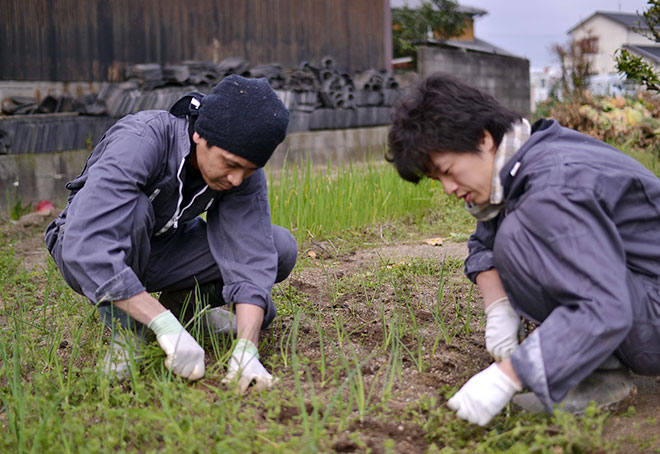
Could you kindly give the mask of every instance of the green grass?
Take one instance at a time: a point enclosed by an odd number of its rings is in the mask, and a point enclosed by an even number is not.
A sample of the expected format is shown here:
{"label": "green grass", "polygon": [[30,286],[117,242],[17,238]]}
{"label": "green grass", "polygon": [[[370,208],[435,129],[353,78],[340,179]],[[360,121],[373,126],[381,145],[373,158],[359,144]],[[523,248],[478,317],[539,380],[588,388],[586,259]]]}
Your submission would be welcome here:
{"label": "green grass", "polygon": [[289,228],[300,242],[310,238],[321,240],[347,232],[396,220],[417,228],[430,224],[440,233],[447,234],[464,235],[474,228],[474,220],[462,209],[460,202],[445,195],[440,184],[426,179],[415,185],[401,179],[391,165],[371,159],[359,164],[344,164],[324,169],[315,168],[309,163],[285,167],[276,179],[270,176],[270,190],[269,194],[273,223]]}
{"label": "green grass", "polygon": [[649,151],[641,150],[635,150],[626,148],[622,148],[626,153],[634,158],[640,162],[653,172],[656,176],[660,177],[660,158],[658,158],[658,154]]}

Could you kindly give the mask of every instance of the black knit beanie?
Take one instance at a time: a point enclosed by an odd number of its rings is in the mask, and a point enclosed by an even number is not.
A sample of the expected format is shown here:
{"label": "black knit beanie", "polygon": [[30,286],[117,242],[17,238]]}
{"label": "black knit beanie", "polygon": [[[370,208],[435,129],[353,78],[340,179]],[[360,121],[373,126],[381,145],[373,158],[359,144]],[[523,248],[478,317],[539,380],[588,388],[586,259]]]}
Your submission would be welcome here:
{"label": "black knit beanie", "polygon": [[289,112],[269,84],[266,78],[250,79],[237,75],[230,75],[217,84],[208,95],[204,96],[198,111],[198,117],[194,126],[199,135],[207,141],[210,146],[217,146],[243,158],[260,167],[264,166],[278,145],[284,140],[289,120]]}

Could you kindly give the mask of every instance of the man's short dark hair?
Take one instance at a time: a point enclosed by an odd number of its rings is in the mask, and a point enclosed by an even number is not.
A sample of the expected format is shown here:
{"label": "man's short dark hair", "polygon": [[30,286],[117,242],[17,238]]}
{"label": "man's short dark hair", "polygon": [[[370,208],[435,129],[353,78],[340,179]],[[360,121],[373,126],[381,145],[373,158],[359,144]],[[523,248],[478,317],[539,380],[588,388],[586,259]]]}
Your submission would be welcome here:
{"label": "man's short dark hair", "polygon": [[490,132],[497,146],[513,123],[521,119],[521,115],[505,107],[492,96],[449,75],[442,73],[435,73],[412,85],[397,101],[392,114],[392,125],[388,136],[389,148],[385,156],[388,162],[393,163],[401,177],[416,184],[429,170],[429,152],[451,151],[458,152],[477,152],[484,130]]}

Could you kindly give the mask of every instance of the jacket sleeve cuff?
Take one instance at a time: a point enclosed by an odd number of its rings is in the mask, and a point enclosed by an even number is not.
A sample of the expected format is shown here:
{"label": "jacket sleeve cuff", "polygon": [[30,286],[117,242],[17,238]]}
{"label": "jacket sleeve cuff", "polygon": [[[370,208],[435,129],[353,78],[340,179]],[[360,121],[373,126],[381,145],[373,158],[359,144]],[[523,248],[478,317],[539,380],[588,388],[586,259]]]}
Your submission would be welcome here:
{"label": "jacket sleeve cuff", "polygon": [[96,304],[103,304],[126,299],[136,295],[146,290],[131,268],[129,266],[102,284],[95,292],[93,302]]}
{"label": "jacket sleeve cuff", "polygon": [[263,289],[247,281],[224,284],[222,292],[224,300],[230,303],[243,303],[255,305],[265,310],[262,328],[268,326],[276,316],[276,308],[269,293]]}
{"label": "jacket sleeve cuff", "polygon": [[533,391],[542,403],[548,412],[552,412],[553,408],[553,401],[550,394],[541,345],[540,334],[538,330],[534,330],[525,340],[511,355],[512,364],[516,373],[525,386]]}
{"label": "jacket sleeve cuff", "polygon": [[476,278],[479,273],[486,271],[495,267],[494,257],[493,256],[493,251],[484,249],[469,256],[468,257],[465,262],[465,267],[464,274],[474,283],[476,283]]}

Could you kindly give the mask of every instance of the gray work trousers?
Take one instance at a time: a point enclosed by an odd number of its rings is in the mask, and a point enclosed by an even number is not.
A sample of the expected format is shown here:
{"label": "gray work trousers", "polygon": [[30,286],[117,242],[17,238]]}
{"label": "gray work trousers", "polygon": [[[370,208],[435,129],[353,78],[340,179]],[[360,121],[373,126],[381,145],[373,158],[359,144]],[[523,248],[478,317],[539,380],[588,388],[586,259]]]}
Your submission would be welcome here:
{"label": "gray work trousers", "polygon": [[[140,199],[139,208],[144,205],[143,209],[136,209],[134,227],[131,232],[131,242],[133,249],[127,253],[127,263],[134,271],[149,292],[182,290],[210,283],[214,283],[221,293],[222,276],[209,248],[206,222],[200,218],[196,218],[180,226],[174,233],[161,236],[152,236],[150,221],[143,221],[142,216],[148,216],[148,201],[145,197]],[[278,257],[276,282],[282,282],[291,272],[297,260],[297,242],[288,230],[273,224],[273,238]],[[98,308],[102,319],[106,325],[112,328],[118,322],[122,327],[133,330],[140,335],[144,334],[145,327],[112,304],[102,304]],[[66,280],[76,291],[80,292],[77,283],[68,281],[72,278],[61,258],[61,242],[58,238],[50,252]],[[262,327],[266,327],[272,322],[276,310],[266,310],[266,315]]]}

